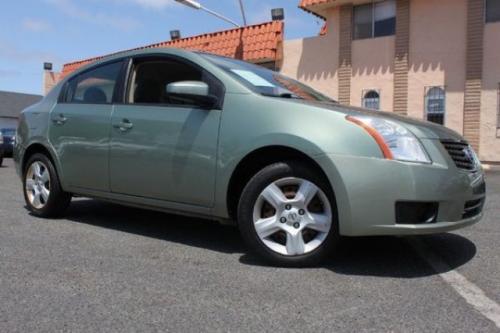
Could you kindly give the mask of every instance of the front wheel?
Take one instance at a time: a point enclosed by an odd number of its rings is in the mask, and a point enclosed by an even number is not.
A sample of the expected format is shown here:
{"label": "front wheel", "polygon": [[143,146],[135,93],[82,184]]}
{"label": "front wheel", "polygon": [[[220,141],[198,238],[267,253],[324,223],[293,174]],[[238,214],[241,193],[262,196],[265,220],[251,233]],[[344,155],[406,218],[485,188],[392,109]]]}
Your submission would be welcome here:
{"label": "front wheel", "polygon": [[42,217],[58,217],[66,210],[71,200],[71,194],[64,192],[61,187],[57,173],[53,164],[44,154],[35,154],[27,161],[23,176],[24,197],[27,207],[35,216]]}
{"label": "front wheel", "polygon": [[339,238],[336,207],[333,193],[326,179],[314,169],[295,161],[289,161],[272,164],[259,171],[249,182],[242,193],[238,209],[238,222],[243,237],[252,250],[271,263],[280,266],[309,266],[317,264],[328,254],[332,252]]}

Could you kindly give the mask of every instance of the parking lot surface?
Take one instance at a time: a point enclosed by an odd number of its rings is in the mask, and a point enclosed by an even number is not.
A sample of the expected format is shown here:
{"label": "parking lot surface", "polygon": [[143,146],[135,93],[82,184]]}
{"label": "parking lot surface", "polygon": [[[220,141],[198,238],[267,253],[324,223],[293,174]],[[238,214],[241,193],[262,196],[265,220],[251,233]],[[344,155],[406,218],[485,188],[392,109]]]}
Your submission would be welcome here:
{"label": "parking lot surface", "polygon": [[0,332],[109,331],[164,331],[181,332],[218,331],[269,331],[282,332],[301,331],[342,332],[379,331],[410,332],[433,331],[452,332],[499,332],[500,319],[497,306],[500,301],[500,172],[487,173],[488,198],[484,218],[479,224],[458,232],[421,237],[403,238],[380,237],[343,239],[337,251],[320,267],[305,269],[270,268],[257,258],[247,253],[237,229],[207,221],[124,207],[88,199],[74,199],[64,219],[50,220],[34,218],[25,210],[20,181],[15,173],[12,160],[8,159],[0,170]]}

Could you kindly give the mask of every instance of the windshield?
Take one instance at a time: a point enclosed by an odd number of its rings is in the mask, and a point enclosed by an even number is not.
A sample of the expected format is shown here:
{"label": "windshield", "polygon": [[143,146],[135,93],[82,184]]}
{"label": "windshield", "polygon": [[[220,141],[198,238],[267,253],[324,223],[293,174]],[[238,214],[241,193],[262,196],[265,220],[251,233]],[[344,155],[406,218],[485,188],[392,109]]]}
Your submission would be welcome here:
{"label": "windshield", "polygon": [[283,75],[260,66],[237,60],[208,54],[199,53],[204,57],[231,75],[254,91],[263,95],[275,97],[304,99],[308,100],[324,102],[335,102],[334,100],[299,82]]}

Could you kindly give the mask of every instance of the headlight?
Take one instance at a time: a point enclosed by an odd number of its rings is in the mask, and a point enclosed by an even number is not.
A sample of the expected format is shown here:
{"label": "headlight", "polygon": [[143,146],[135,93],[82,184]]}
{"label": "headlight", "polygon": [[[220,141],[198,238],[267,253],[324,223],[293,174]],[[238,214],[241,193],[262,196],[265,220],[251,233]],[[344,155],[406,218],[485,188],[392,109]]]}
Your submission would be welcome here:
{"label": "headlight", "polygon": [[408,130],[403,126],[392,121],[377,117],[363,116],[347,116],[346,119],[364,128],[375,140],[381,149],[385,158],[411,162],[426,163],[431,163],[431,161],[422,145],[415,135]]}

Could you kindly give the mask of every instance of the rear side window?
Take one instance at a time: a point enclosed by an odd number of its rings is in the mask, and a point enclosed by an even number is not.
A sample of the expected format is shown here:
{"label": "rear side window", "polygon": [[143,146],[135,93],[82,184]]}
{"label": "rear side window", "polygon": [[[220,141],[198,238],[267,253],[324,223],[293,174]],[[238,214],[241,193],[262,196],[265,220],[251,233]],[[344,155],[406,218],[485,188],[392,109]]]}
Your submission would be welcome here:
{"label": "rear side window", "polygon": [[63,101],[67,103],[92,104],[108,104],[112,103],[115,90],[122,66],[122,61],[104,65],[103,65],[85,72],[72,79],[68,82],[66,92]]}

